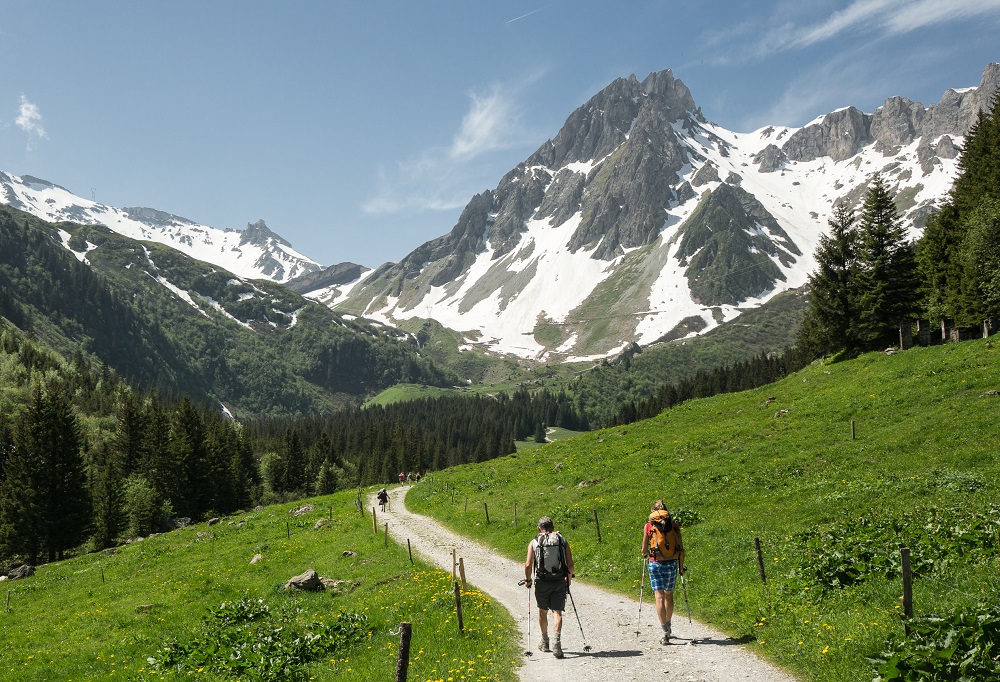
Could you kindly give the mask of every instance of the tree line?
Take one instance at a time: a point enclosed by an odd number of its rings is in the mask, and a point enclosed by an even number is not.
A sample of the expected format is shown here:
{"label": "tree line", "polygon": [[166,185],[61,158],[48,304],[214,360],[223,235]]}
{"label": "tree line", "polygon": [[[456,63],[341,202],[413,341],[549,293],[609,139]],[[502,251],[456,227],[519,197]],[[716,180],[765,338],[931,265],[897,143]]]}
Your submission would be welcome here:
{"label": "tree line", "polygon": [[400,471],[426,472],[463,463],[484,461],[516,451],[514,440],[542,436],[549,425],[584,431],[589,427],[565,393],[518,391],[512,395],[443,397],[307,417],[260,418],[241,423],[224,415],[217,405],[130,386],[105,366],[91,367],[80,354],[67,362],[14,328],[0,330],[0,565],[18,558],[33,563],[61,559],[68,550],[105,548],[127,539],[167,529],[175,518],[202,519],[265,504],[395,479]]}
{"label": "tree line", "polygon": [[989,113],[982,113],[967,135],[958,163],[959,172],[945,205],[929,219],[923,233],[915,243],[909,240],[886,182],[879,173],[871,180],[859,214],[846,205],[838,206],[829,222],[830,233],[821,237],[816,253],[817,269],[808,279],[811,298],[798,343],[815,357],[843,353],[850,356],[862,351],[879,349],[898,342],[899,326],[918,316],[929,319],[952,318],[958,325],[977,325],[1000,312],[1000,124],[997,93],[993,98]]}

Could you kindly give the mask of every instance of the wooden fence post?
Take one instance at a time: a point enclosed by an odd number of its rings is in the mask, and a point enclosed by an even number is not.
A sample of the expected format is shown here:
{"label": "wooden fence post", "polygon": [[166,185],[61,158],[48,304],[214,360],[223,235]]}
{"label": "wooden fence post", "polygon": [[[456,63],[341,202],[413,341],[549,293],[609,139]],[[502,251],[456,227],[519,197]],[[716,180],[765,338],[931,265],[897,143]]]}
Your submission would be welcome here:
{"label": "wooden fence post", "polygon": [[464,511],[467,512],[468,501],[468,497],[467,495],[465,496]]}
{"label": "wooden fence post", "polygon": [[411,564],[413,563],[413,558],[412,553],[411,544],[409,539],[407,539],[407,545],[409,557]]}
{"label": "wooden fence post", "polygon": [[6,604],[6,611],[10,612],[10,609],[11,589],[7,591]]}
{"label": "wooden fence post", "polygon": [[400,644],[397,659],[395,682],[406,682],[408,671],[410,645],[412,634],[412,624],[409,622],[404,622],[400,624]]}
{"label": "wooden fence post", "polygon": [[464,632],[464,627],[461,600],[461,595],[459,583],[455,580],[454,585],[454,593],[456,605],[457,619],[459,630],[460,632]]}
{"label": "wooden fence post", "polygon": [[856,437],[855,420],[851,420],[851,439],[855,441]]}
{"label": "wooden fence post", "polygon": [[597,537],[598,542],[601,543],[602,541],[600,528],[599,524],[598,515],[596,508],[592,510],[594,519]]}
{"label": "wooden fence post", "polygon": [[768,603],[769,601],[769,587],[767,584],[763,558],[761,548],[759,536],[755,536],[754,541],[756,556],[760,577],[765,589],[765,598]]}
{"label": "wooden fence post", "polygon": [[376,511],[375,507],[372,507],[372,517],[373,533],[377,535],[377,526]]}
{"label": "wooden fence post", "polygon": [[903,585],[902,605],[904,618],[904,633],[909,636],[909,622],[913,615],[912,592],[912,579],[910,561],[910,549],[907,547],[900,548],[902,579]]}
{"label": "wooden fence post", "polygon": [[513,525],[516,526],[517,524],[517,505],[515,501],[513,504]]}
{"label": "wooden fence post", "polygon": [[766,584],[766,577],[759,536],[755,537],[754,542],[757,562],[762,583]]}
{"label": "wooden fence post", "polygon": [[467,588],[464,566],[464,559],[461,557],[459,557],[459,573],[461,581],[462,590],[465,591]]}
{"label": "wooden fence post", "polygon": [[489,519],[488,507],[486,502],[484,502],[484,508],[486,520],[486,521],[487,526],[490,522]]}

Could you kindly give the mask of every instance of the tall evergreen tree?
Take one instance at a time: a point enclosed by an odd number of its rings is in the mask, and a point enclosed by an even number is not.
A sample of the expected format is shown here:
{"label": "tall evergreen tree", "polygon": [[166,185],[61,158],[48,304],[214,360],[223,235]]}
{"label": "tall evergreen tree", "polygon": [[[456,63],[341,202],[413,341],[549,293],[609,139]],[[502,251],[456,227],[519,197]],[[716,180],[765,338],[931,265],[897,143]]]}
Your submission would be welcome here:
{"label": "tall evergreen tree", "polygon": [[189,397],[185,396],[171,417],[169,451],[175,470],[167,474],[176,476],[181,485],[176,493],[178,499],[170,498],[175,509],[180,515],[198,518],[211,507],[212,499],[211,483],[209,479],[208,462],[205,434],[205,427],[201,417]]}
{"label": "tall evergreen tree", "polygon": [[297,492],[302,493],[306,491],[307,471],[306,473],[307,460],[298,431],[290,428],[286,430],[281,453],[281,459],[283,467],[282,476],[282,491],[287,492]]}
{"label": "tall evergreen tree", "polygon": [[986,196],[970,214],[967,221],[967,230],[963,245],[964,262],[970,288],[976,293],[976,305],[971,312],[979,319],[1000,313],[1000,199]]}
{"label": "tall evergreen tree", "polygon": [[7,462],[5,479],[0,494],[0,536],[7,552],[26,554],[32,563],[36,563],[41,552],[46,552],[50,562],[62,557],[65,551],[83,542],[91,521],[91,506],[82,452],[83,439],[77,418],[61,387],[53,383],[44,388],[36,384],[29,404],[17,424],[14,453]]}
{"label": "tall evergreen tree", "polygon": [[981,284],[983,271],[974,266],[975,258],[969,259],[970,251],[981,251],[982,241],[976,246],[965,245],[971,217],[982,202],[1000,199],[1000,94],[995,93],[988,112],[981,112],[977,121],[967,134],[958,165],[959,171],[948,201],[928,223],[918,245],[918,259],[921,275],[925,283],[924,308],[931,317],[953,317],[960,324],[979,323],[984,311]]}
{"label": "tall evergreen tree", "polygon": [[817,354],[829,353],[841,350],[854,351],[857,347],[856,283],[857,269],[856,262],[859,238],[853,211],[846,204],[835,208],[833,217],[829,221],[830,235],[821,235],[816,254],[817,270],[809,276],[810,306],[803,328],[804,343],[813,347]]}
{"label": "tall evergreen tree", "polygon": [[870,182],[860,216],[860,225],[857,278],[858,336],[863,348],[875,348],[897,341],[899,324],[918,310],[916,267],[913,244],[909,241],[886,181],[877,172]]}

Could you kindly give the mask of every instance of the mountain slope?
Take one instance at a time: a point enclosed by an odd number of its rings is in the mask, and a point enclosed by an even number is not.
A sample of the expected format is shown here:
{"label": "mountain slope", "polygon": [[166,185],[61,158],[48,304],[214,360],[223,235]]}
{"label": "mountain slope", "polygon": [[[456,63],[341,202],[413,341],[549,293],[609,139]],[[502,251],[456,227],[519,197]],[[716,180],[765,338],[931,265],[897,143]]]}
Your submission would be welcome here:
{"label": "mountain slope", "polygon": [[350,282],[311,289],[308,294],[338,309],[394,323],[411,318],[429,318],[465,334],[466,347],[544,360],[577,360],[612,355],[634,341],[644,345],[671,334],[682,322],[699,317],[705,330],[724,323],[781,292],[802,286],[814,265],[812,255],[836,202],[858,203],[872,174],[881,171],[897,194],[897,204],[914,237],[951,186],[964,134],[1000,84],[1000,64],[987,66],[979,87],[947,91],[941,101],[929,107],[895,96],[871,115],[850,107],[822,116],[800,129],[772,127],[741,135],[706,121],[686,86],[666,70],[643,79],[618,79],[569,116],[559,133],[504,177],[496,188],[472,197],[452,231],[417,248],[397,264],[387,264]]}
{"label": "mountain slope", "polygon": [[115,208],[84,199],[55,184],[28,175],[20,177],[0,172],[0,203],[29,213],[49,222],[69,221],[89,225],[103,225],[124,236],[139,240],[155,241],[172,247],[192,257],[220,266],[237,275],[255,279],[264,278],[281,282],[322,270],[321,266],[293,249],[289,243],[268,229],[263,220],[248,225],[244,231],[208,227],[168,213],[148,208]]}
{"label": "mountain slope", "polygon": [[249,280],[189,257],[160,243],[135,241],[100,225],[52,224],[7,207],[0,207],[0,315],[66,356],[82,353],[111,367],[128,380],[219,402],[236,415],[328,413],[400,381],[450,386],[456,379],[420,356],[414,339],[393,329],[350,319],[268,280]]}

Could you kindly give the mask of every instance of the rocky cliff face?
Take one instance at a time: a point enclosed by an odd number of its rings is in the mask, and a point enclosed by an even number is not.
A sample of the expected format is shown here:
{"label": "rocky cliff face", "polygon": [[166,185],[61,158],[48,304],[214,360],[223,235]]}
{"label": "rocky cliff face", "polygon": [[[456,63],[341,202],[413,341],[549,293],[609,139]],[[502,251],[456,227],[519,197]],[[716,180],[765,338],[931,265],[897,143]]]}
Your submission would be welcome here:
{"label": "rocky cliff face", "polygon": [[826,156],[840,162],[855,155],[866,145],[874,143],[876,150],[890,156],[918,139],[924,140],[928,149],[940,136],[964,136],[975,122],[979,112],[988,108],[992,97],[1000,87],[1000,64],[988,64],[978,88],[946,91],[940,102],[927,107],[903,97],[891,97],[872,114],[865,114],[852,106],[827,115],[817,122],[806,126],[794,133],[781,148],[788,160],[806,161]]}
{"label": "rocky cliff face", "polygon": [[825,115],[800,129],[769,127],[746,135],[730,132],[705,120],[687,87],[669,71],[615,80],[569,116],[559,133],[502,178],[496,188],[473,197],[450,233],[422,245],[397,264],[389,264],[326,297],[333,306],[387,320],[430,316],[453,329],[469,330],[468,342],[490,350],[546,359],[610,356],[630,344],[680,336],[679,329],[711,328],[786,289],[803,285],[813,266],[812,255],[836,202],[861,200],[871,174],[881,171],[897,192],[897,205],[916,238],[925,219],[950,188],[962,139],[1000,84],[1000,65],[991,64],[976,89],[950,90],[931,107],[894,95],[870,115],[850,106]]}

